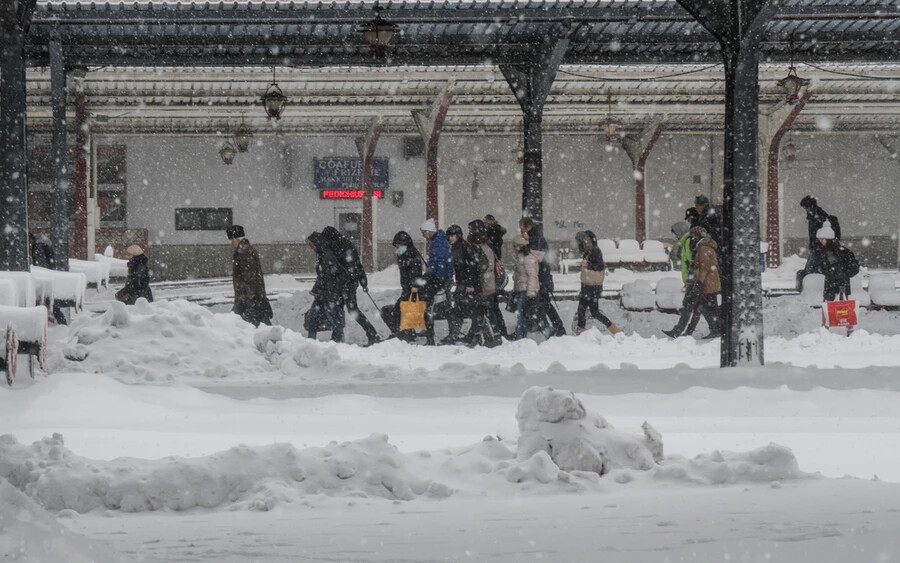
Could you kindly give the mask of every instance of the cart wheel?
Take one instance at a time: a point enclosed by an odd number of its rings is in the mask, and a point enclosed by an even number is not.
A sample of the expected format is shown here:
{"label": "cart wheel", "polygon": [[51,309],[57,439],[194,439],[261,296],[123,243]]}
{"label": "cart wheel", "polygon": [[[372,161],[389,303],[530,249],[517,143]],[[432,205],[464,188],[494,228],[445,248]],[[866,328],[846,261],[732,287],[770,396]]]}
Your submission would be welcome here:
{"label": "cart wheel", "polygon": [[11,386],[16,373],[18,352],[18,343],[13,328],[8,326],[6,333],[5,342],[6,340],[6,355],[4,359],[6,370],[6,378],[9,386]]}

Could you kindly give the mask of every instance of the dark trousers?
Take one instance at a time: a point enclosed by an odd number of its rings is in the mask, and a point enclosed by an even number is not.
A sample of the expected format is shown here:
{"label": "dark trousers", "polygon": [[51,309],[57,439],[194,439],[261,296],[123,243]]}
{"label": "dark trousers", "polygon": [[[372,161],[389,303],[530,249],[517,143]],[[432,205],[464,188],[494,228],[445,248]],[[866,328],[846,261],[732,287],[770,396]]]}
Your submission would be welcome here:
{"label": "dark trousers", "polygon": [[551,293],[542,289],[538,292],[537,297],[539,305],[548,319],[556,336],[562,336],[566,334],[565,326],[558,312],[553,304]]}
{"label": "dark trousers", "polygon": [[317,297],[307,315],[307,329],[309,338],[315,339],[320,328],[326,318],[330,323],[332,333],[331,340],[335,342],[343,342],[344,318],[342,308],[342,304],[340,299],[318,299]]}
{"label": "dark trousers", "polygon": [[373,325],[369,322],[367,318],[361,311],[358,306],[355,288],[353,291],[347,292],[343,295],[343,301],[351,318],[355,320],[362,328],[369,339],[377,337],[377,332]]}
{"label": "dark trousers", "polygon": [[694,326],[699,322],[700,312],[696,310],[697,303],[701,296],[702,285],[699,281],[693,280],[688,280],[686,289],[678,322],[672,330],[678,335],[682,334],[689,323]]}
{"label": "dark trousers", "polygon": [[688,335],[692,334],[699,322],[699,318],[701,314],[707,322],[711,335],[716,335],[720,334],[720,322],[719,307],[717,297],[718,293],[709,293],[705,294],[701,294],[695,307],[695,312],[685,333]]}
{"label": "dark trousers", "polygon": [[487,341],[491,338],[485,320],[485,312],[481,296],[471,293],[467,293],[464,288],[457,288],[453,295],[453,306],[450,307],[448,321],[450,329],[450,335],[455,338],[460,338],[463,320],[470,317],[472,325],[468,334],[475,338],[480,337]]}
{"label": "dark trousers", "polygon": [[608,327],[613,323],[599,310],[598,298],[589,296],[582,293],[579,296],[579,300],[576,315],[578,328],[585,328],[586,319],[585,318],[585,311],[589,308],[594,319],[596,319]]}
{"label": "dark trousers", "polygon": [[[506,335],[506,329],[505,322],[500,311],[499,306],[498,293],[480,296],[481,308],[484,317],[487,321],[487,325],[484,324],[483,333],[486,337],[491,336],[496,339]],[[475,334],[476,324],[473,319],[472,325],[469,331],[469,336],[474,338]],[[490,328],[490,334],[486,331]]]}

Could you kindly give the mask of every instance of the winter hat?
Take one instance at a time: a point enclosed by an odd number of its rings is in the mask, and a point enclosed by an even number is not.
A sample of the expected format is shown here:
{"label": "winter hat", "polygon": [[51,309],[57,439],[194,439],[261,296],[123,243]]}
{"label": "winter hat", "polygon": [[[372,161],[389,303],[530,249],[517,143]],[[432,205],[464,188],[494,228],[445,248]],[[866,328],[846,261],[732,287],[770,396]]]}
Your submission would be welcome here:
{"label": "winter hat", "polygon": [[813,196],[807,195],[800,200],[800,207],[808,209],[817,206],[817,201]]}
{"label": "winter hat", "polygon": [[126,248],[126,253],[130,256],[137,256],[143,254],[143,250],[140,246],[136,244],[132,244]]}
{"label": "winter hat", "polygon": [[519,246],[521,247],[528,246],[528,240],[524,236],[520,234],[513,237],[512,242],[514,246]]}
{"label": "winter hat", "polygon": [[486,214],[484,217],[483,221],[487,224],[492,224],[496,223],[496,221],[495,217],[491,214]]}
{"label": "winter hat", "polygon": [[816,232],[816,239],[826,239],[831,240],[835,239],[835,233],[831,225],[830,221],[826,220],[823,224],[821,228]]}
{"label": "winter hat", "polygon": [[680,221],[672,225],[671,232],[675,235],[676,239],[681,239],[685,234],[689,232],[690,228],[690,224],[686,221]]}
{"label": "winter hat", "polygon": [[705,206],[709,206],[710,205],[710,201],[708,197],[704,195],[701,194],[696,196],[694,201],[695,205],[696,206],[701,205]]}
{"label": "winter hat", "polygon": [[244,228],[239,225],[232,225],[227,228],[226,231],[227,238],[230,240],[237,238],[244,238],[245,236]]}
{"label": "winter hat", "polygon": [[428,218],[420,227],[420,231],[432,232],[436,232],[437,230],[436,224],[434,219]]}
{"label": "winter hat", "polygon": [[411,246],[413,243],[411,236],[407,232],[403,231],[398,231],[394,236],[392,241],[392,245],[396,246],[401,245]]}
{"label": "winter hat", "polygon": [[449,237],[454,235],[460,238],[464,237],[463,236],[463,231],[459,225],[454,224],[449,227],[446,232]]}
{"label": "winter hat", "polygon": [[468,229],[470,233],[476,234],[480,234],[486,232],[486,226],[484,221],[480,219],[476,219],[468,223]]}

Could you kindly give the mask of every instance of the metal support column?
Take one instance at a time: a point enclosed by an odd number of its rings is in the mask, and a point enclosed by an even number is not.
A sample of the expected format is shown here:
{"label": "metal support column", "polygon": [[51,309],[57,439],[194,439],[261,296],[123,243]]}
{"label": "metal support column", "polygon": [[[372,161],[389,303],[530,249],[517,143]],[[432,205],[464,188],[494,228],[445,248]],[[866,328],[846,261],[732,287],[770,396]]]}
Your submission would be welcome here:
{"label": "metal support column", "polygon": [[74,232],[71,251],[71,257],[84,260],[88,259],[88,184],[90,141],[90,124],[82,78],[78,78],[76,83],[75,114],[75,153]]}
{"label": "metal support column", "polygon": [[4,0],[0,6],[0,270],[29,271],[28,205],[27,200],[26,87],[26,72],[24,48],[27,23],[34,3],[24,0]]}
{"label": "metal support column", "polygon": [[647,232],[647,224],[646,177],[645,173],[646,161],[655,143],[659,138],[663,129],[663,124],[653,120],[639,135],[627,135],[622,138],[622,145],[632,162],[635,181],[635,239],[642,243],[646,240]]}
{"label": "metal support column", "polygon": [[413,110],[412,115],[425,145],[426,179],[426,198],[425,219],[432,218],[440,228],[440,221],[438,197],[438,150],[440,136],[446,115],[453,98],[452,89],[453,83],[450,83],[435,99],[429,111]]}
{"label": "metal support column", "polygon": [[51,242],[55,258],[55,269],[68,271],[69,234],[68,193],[67,127],[66,123],[67,83],[62,44],[58,41],[51,41],[49,45],[51,81],[51,100],[53,116],[52,143],[52,156],[54,176],[51,204]]}
{"label": "metal support column", "polygon": [[362,167],[362,189],[363,193],[362,210],[361,256],[364,269],[371,272],[376,268],[375,251],[375,244],[373,210],[373,167],[375,150],[382,130],[382,123],[376,119],[365,137],[357,137],[356,142],[358,151],[360,155]]}
{"label": "metal support column", "polygon": [[542,234],[543,224],[542,163],[542,119],[544,106],[557,72],[570,42],[569,38],[561,37],[551,40],[540,48],[531,63],[526,65],[500,65],[500,69],[512,90],[523,112],[523,132],[524,148],[522,208],[524,217],[531,217],[535,221],[538,234]]}
{"label": "metal support column", "polygon": [[759,255],[760,227],[758,140],[758,81],[759,47],[765,25],[774,15],[778,7],[777,0],[677,0],[720,43],[725,67],[725,106],[723,226],[720,266],[722,281],[722,337],[720,363],[722,367],[764,364],[761,271]]}

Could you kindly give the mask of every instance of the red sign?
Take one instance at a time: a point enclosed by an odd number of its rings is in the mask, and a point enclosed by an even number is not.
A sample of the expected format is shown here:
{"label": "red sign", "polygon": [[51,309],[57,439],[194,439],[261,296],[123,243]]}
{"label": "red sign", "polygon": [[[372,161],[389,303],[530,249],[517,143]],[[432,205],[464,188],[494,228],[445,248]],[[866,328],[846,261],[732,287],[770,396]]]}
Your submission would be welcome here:
{"label": "red sign", "polygon": [[[363,190],[323,190],[319,193],[321,194],[321,199],[363,199]],[[382,190],[373,190],[372,194],[374,198],[383,198],[384,196]]]}

